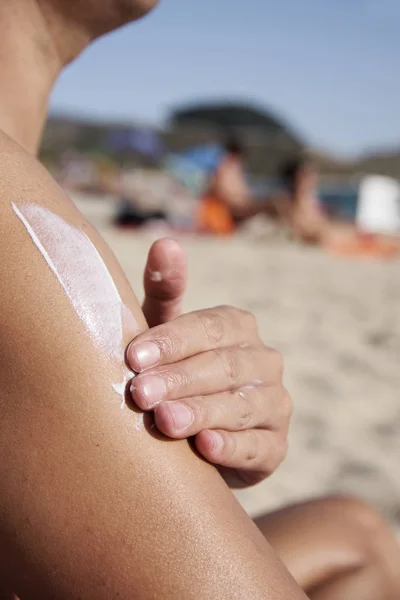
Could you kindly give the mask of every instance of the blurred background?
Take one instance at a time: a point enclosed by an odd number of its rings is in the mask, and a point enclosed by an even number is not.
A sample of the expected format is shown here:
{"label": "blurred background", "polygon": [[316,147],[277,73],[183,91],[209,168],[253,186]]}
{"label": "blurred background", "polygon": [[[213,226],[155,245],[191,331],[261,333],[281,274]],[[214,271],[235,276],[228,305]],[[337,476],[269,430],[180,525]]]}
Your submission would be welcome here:
{"label": "blurred background", "polygon": [[[400,524],[400,480],[398,473],[400,450],[400,277],[396,252],[381,251],[376,239],[396,241],[400,228],[400,80],[398,76],[400,5],[393,0],[363,0],[324,2],[317,0],[253,0],[247,4],[225,0],[196,2],[165,0],[148,17],[98,41],[65,71],[55,88],[40,157],[114,249],[137,294],[142,296],[142,273],[150,242],[163,235],[174,235],[187,250],[190,276],[185,311],[230,303],[255,313],[264,342],[282,351],[286,366],[285,379],[295,405],[288,459],[268,481],[237,495],[252,516],[285,503],[324,493],[349,492],[376,504],[394,522]],[[224,235],[200,232],[197,214],[211,177],[225,156],[224,141],[228,134],[240,140],[244,150],[243,170],[255,204],[269,196],[279,203],[283,165],[300,158],[311,162],[318,176],[316,193],[326,215],[333,223],[345,224],[357,233],[357,244],[334,253],[321,244],[307,245],[291,233],[289,224],[261,214]]]}

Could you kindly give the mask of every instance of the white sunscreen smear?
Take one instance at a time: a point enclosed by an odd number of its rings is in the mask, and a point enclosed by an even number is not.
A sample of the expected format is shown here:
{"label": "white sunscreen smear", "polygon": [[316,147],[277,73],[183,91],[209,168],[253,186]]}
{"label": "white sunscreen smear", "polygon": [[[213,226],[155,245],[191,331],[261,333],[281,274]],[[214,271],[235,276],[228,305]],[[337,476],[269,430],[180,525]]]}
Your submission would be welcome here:
{"label": "white sunscreen smear", "polygon": [[12,208],[25,227],[31,238],[49,266],[71,303],[76,313],[83,324],[87,333],[98,348],[120,371],[119,380],[112,385],[113,389],[121,398],[121,408],[124,407],[126,386],[134,375],[125,365],[124,356],[125,352],[123,330],[133,331],[137,330],[137,324],[132,314],[122,301],[112,277],[98,251],[86,234],[47,209],[35,204],[23,204],[18,206],[12,203]]}

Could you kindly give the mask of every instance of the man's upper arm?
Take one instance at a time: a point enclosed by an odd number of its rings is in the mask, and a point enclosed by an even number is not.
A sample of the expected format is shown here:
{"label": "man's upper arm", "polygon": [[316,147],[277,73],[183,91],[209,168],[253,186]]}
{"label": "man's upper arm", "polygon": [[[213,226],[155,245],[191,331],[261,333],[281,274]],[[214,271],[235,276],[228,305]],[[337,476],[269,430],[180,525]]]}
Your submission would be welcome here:
{"label": "man's upper arm", "polygon": [[[0,354],[1,376],[0,409],[0,573],[24,600],[31,598],[91,599],[130,598],[243,598],[243,589],[253,598],[289,598],[294,586],[213,468],[196,458],[186,442],[168,442],[144,426],[138,414],[120,402],[124,383],[128,382],[122,355],[118,358],[114,349],[127,343],[144,321],[135,298],[110,251],[40,167],[11,144],[0,140],[0,152],[3,156],[0,190],[1,263],[0,268]],[[265,562],[270,560],[270,577],[282,587],[283,595],[266,591]],[[120,302],[120,322],[116,305]]]}

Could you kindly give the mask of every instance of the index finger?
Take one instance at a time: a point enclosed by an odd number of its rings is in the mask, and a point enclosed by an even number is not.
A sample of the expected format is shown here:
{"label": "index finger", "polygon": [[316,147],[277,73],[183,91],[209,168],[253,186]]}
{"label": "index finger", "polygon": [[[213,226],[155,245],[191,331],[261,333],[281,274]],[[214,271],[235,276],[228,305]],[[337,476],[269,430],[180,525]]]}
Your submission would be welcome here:
{"label": "index finger", "polygon": [[252,314],[232,307],[223,306],[210,309],[196,311],[180,316],[174,320],[145,331],[132,341],[127,350],[126,357],[130,368],[138,373],[155,366],[171,364],[209,350],[251,342],[258,338],[255,320]]}

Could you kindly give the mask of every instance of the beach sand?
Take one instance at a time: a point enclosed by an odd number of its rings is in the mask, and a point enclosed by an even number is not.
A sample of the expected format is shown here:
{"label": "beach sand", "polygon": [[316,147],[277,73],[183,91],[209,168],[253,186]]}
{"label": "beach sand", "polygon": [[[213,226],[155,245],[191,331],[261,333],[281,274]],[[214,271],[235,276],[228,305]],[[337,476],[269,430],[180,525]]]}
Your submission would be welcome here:
{"label": "beach sand", "polygon": [[[370,262],[334,258],[316,249],[301,247],[282,240],[243,234],[228,240],[178,236],[188,255],[190,279],[184,307],[186,311],[223,304],[231,304],[253,312],[257,318],[262,338],[266,344],[281,350],[285,360],[285,382],[294,402],[288,458],[272,477],[256,487],[236,493],[239,499],[251,516],[298,500],[330,493],[352,494],[367,500],[379,508],[395,523],[400,524],[400,276],[400,262]],[[77,197],[77,204],[113,248],[138,296],[142,297],[142,275],[148,249],[152,241],[164,234],[153,231],[119,231],[110,224],[113,206],[105,200]]]}

